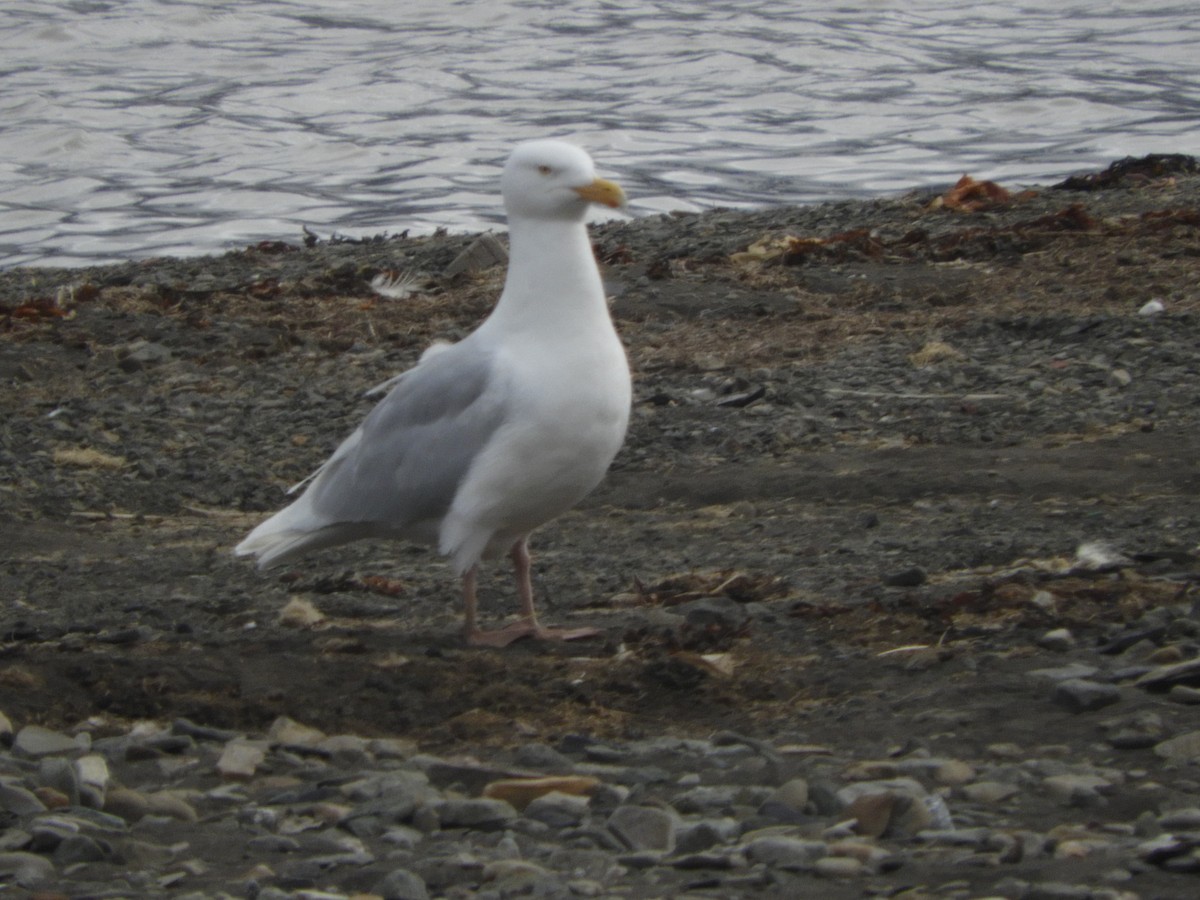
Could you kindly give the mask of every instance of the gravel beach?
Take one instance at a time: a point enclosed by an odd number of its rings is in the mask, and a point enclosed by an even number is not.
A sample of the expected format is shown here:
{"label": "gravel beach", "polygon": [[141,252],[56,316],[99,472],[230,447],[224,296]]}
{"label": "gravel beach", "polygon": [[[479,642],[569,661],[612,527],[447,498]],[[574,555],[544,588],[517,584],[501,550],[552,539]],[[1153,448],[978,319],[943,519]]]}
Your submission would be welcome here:
{"label": "gravel beach", "polygon": [[[1200,174],[1189,156],[1125,160],[1067,183],[1007,195],[986,184],[865,202],[665,216],[594,226],[592,236],[635,376],[631,433],[606,482],[578,508],[534,534],[535,587],[548,622],[602,628],[603,638],[559,646],[522,642],[500,652],[462,646],[457,579],[428,550],[370,542],[333,549],[267,576],[231,556],[231,547],[325,457],[372,406],[363,392],[413,363],[431,341],[461,338],[485,316],[503,281],[503,235],[392,235],[364,241],[309,235],[214,257],[151,260],[87,269],[14,269],[0,272],[0,890],[13,897],[760,898],[1006,898],[1010,900],[1144,900],[1200,896],[1200,453]],[[517,607],[504,565],[480,577],[481,615],[495,623]]]}

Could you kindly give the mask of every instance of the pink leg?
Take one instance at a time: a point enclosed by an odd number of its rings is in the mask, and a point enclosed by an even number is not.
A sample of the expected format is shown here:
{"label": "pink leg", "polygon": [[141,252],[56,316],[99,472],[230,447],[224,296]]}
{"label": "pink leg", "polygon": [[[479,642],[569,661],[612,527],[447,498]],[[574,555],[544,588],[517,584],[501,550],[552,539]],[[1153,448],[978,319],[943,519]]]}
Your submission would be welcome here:
{"label": "pink leg", "polygon": [[521,638],[530,637],[539,639],[568,641],[597,636],[603,633],[594,628],[564,629],[541,626],[538,622],[534,606],[531,576],[531,559],[528,550],[527,539],[523,537],[514,543],[510,551],[520,604],[520,620],[499,630],[487,632],[479,630],[476,625],[476,606],[475,583],[476,568],[472,568],[464,577],[463,582],[465,612],[465,635],[468,643],[479,646],[504,647]]}

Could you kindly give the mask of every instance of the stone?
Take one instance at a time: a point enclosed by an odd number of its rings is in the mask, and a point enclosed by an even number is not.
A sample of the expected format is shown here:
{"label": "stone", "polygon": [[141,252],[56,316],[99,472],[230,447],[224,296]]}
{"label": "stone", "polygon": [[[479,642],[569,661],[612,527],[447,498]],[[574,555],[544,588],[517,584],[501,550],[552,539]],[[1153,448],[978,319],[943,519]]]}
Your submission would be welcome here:
{"label": "stone", "polygon": [[894,587],[917,587],[922,585],[927,581],[928,576],[925,570],[917,565],[882,576],[883,585]]}
{"label": "stone", "polygon": [[855,820],[854,830],[859,834],[875,837],[880,837],[887,831],[900,795],[890,792],[878,792],[880,793],[863,794],[855,798],[844,810],[844,815]]}
{"label": "stone", "polygon": [[1000,803],[1019,793],[1020,789],[1016,785],[992,781],[980,781],[973,784],[964,785],[961,789],[962,795],[972,802],[988,804]]}
{"label": "stone", "polygon": [[856,833],[873,836],[908,837],[934,825],[943,818],[948,818],[948,813],[937,798],[927,793],[919,781],[907,777],[895,778],[847,785],[837,792],[837,797],[845,806],[842,816],[857,820]]}
{"label": "stone", "polygon": [[48,859],[38,854],[25,852],[0,853],[0,881],[11,880],[21,887],[32,889],[55,878],[56,870],[54,864]]}
{"label": "stone", "polygon": [[828,854],[826,842],[779,835],[768,835],[755,838],[742,846],[742,850],[749,861],[791,871],[810,871],[817,862]]}
{"label": "stone", "polygon": [[1096,666],[1080,663],[1072,663],[1065,666],[1038,669],[1030,671],[1029,676],[1043,681],[1058,682],[1074,679],[1089,679],[1100,671]]}
{"label": "stone", "polygon": [[734,786],[725,785],[707,786],[702,785],[688,790],[673,799],[672,806],[681,813],[714,814],[724,813],[738,804],[740,789]]}
{"label": "stone", "polygon": [[507,249],[498,237],[489,233],[483,233],[447,265],[442,274],[444,279],[451,279],[464,274],[473,274],[491,267],[505,263],[508,258]]}
{"label": "stone", "polygon": [[1200,731],[1192,731],[1160,742],[1154,746],[1154,753],[1162,758],[1174,762],[1185,763],[1200,760]]}
{"label": "stone", "polygon": [[148,813],[152,815],[161,816],[184,822],[196,822],[200,819],[195,808],[177,792],[170,790],[162,790],[145,795]]}
{"label": "stone", "polygon": [[134,342],[122,348],[117,351],[119,367],[124,371],[130,373],[168,361],[172,358],[172,352],[164,345],[143,340]]}
{"label": "stone", "polygon": [[48,811],[47,805],[33,792],[19,785],[0,780],[0,810],[21,817],[34,815]]}
{"label": "stone", "polygon": [[809,797],[808,783],[806,779],[798,777],[789,780],[774,790],[770,796],[766,798],[759,808],[759,815],[782,822],[797,822],[806,819],[805,811]]}
{"label": "stone", "polygon": [[68,798],[70,805],[78,805],[80,801],[80,788],[78,770],[69,758],[58,756],[48,756],[41,759],[38,766],[38,779],[42,786],[56,790]]}
{"label": "stone", "polygon": [[36,725],[25,725],[16,735],[12,749],[17,754],[35,758],[51,755],[71,754],[90,748],[90,740],[86,733],[73,737]]}
{"label": "stone", "polygon": [[517,817],[517,810],[507,801],[487,798],[477,799],[451,799],[435,804],[435,810],[442,828],[469,828],[486,831],[500,829]]}
{"label": "stone", "polygon": [[600,787],[601,781],[593,776],[560,776],[556,775],[537,778],[505,779],[489,783],[483,790],[483,796],[506,801],[518,810],[523,810],[536,799],[552,792],[582,796],[591,796]]}
{"label": "stone", "polygon": [[57,866],[67,867],[80,863],[102,862],[111,859],[113,855],[112,847],[101,841],[89,836],[81,834],[73,834],[63,838],[53,852],[53,860]]}
{"label": "stone", "polygon": [[1193,687],[1200,686],[1200,658],[1194,658],[1183,662],[1157,667],[1138,678],[1134,685],[1152,692],[1165,692],[1175,685],[1180,684]]}
{"label": "stone", "polygon": [[663,809],[630,805],[623,805],[614,810],[605,823],[610,832],[632,851],[651,851],[667,853],[674,849],[675,843],[676,817]]}
{"label": "stone", "polygon": [[1172,702],[1184,705],[1200,705],[1200,689],[1186,685],[1176,684],[1171,687],[1167,693],[1167,699]]}
{"label": "stone", "polygon": [[1020,895],[1023,900],[1098,900],[1097,896],[1089,885],[1077,885],[1046,881],[1031,884],[1026,892]]}
{"label": "stone", "polygon": [[97,754],[89,754],[74,760],[73,767],[77,778],[79,799],[81,803],[89,807],[100,809],[104,807],[106,793],[110,779],[108,765],[104,757]]}
{"label": "stone", "polygon": [[572,771],[574,764],[569,757],[549,745],[538,743],[531,743],[519,747],[514,754],[514,765],[552,774],[565,774]]}
{"label": "stone", "polygon": [[553,791],[537,798],[530,802],[523,812],[526,817],[555,829],[573,827],[580,824],[588,814],[589,802],[587,797]]}
{"label": "stone", "polygon": [[1059,705],[1074,713],[1094,711],[1119,702],[1121,696],[1120,691],[1116,686],[1080,678],[1073,678],[1057,682],[1052,690],[1052,699]]}
{"label": "stone", "polygon": [[149,802],[141,792],[129,788],[117,787],[108,792],[105,801],[104,810],[120,817],[127,822],[132,823],[138,821],[148,813],[150,808]]}
{"label": "stone", "polygon": [[1110,781],[1098,775],[1082,774],[1062,774],[1050,776],[1042,780],[1042,785],[1051,797],[1061,802],[1074,806],[1087,806],[1103,803],[1101,795],[1114,787]]}
{"label": "stone", "polygon": [[1042,647],[1053,651],[1064,652],[1071,649],[1075,646],[1075,638],[1069,629],[1059,628],[1044,633],[1036,642]]}
{"label": "stone", "polygon": [[216,764],[217,770],[222,777],[230,780],[247,781],[254,777],[258,767],[265,759],[268,746],[266,741],[249,741],[242,739],[234,739],[226,744]]}
{"label": "stone", "polygon": [[831,855],[818,860],[813,866],[815,874],[828,878],[850,878],[862,874],[866,868],[863,862],[853,857],[847,856],[835,857]]}
{"label": "stone", "polygon": [[326,738],[326,734],[318,729],[300,723],[286,716],[280,716],[273,721],[267,733],[267,739],[276,743],[299,746],[311,747],[316,745]]}
{"label": "stone", "polygon": [[1172,830],[1200,831],[1200,807],[1186,807],[1165,812],[1157,818],[1157,824],[1164,829]]}
{"label": "stone", "polygon": [[737,824],[730,818],[721,821],[732,826],[732,831],[711,820],[704,820],[697,822],[680,823],[677,827],[675,853],[680,854],[694,854],[706,851],[728,840],[737,829]]}
{"label": "stone", "polygon": [[553,876],[551,872],[543,867],[529,861],[520,859],[502,859],[489,862],[484,865],[481,873],[484,881],[524,880],[529,879],[545,879]]}

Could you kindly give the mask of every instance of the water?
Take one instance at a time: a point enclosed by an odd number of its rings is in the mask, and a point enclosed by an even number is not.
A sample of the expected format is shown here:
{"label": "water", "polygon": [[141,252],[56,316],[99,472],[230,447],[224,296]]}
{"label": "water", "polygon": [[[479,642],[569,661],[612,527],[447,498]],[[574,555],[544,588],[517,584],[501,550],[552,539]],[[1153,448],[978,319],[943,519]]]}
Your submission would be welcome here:
{"label": "water", "polygon": [[756,206],[890,193],[953,180],[965,172],[1015,185],[1043,182],[1133,154],[1200,151],[1200,19],[1193,2],[1050,0],[965,4],[960,0],[844,0],[840,3],[718,0],[458,0],[340,0],[69,0],[6,0],[0,7],[0,265],[71,265],[159,255],[219,252],[261,239],[299,240],[303,225],[324,236],[483,229],[501,222],[495,179],[508,148],[517,140],[551,135],[575,138],[635,197],[634,213]]}

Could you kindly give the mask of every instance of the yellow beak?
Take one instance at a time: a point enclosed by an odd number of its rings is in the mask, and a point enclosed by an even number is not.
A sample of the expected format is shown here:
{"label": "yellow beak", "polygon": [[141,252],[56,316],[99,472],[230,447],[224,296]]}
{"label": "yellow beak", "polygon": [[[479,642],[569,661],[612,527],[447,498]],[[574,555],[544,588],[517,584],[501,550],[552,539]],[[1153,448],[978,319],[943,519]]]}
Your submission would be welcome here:
{"label": "yellow beak", "polygon": [[582,198],[588,201],[602,204],[612,208],[621,208],[625,206],[627,201],[624,193],[620,186],[609,180],[598,178],[586,186],[573,188]]}

